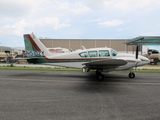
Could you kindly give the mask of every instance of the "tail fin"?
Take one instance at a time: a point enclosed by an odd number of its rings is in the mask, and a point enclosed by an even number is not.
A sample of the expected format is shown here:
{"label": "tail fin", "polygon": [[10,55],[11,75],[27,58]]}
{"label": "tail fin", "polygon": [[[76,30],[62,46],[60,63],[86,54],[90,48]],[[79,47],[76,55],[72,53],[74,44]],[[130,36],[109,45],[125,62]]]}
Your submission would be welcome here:
{"label": "tail fin", "polygon": [[46,56],[50,56],[51,54],[40,40],[32,33],[30,34],[24,34],[24,40],[26,52],[26,55],[29,57],[35,57]]}

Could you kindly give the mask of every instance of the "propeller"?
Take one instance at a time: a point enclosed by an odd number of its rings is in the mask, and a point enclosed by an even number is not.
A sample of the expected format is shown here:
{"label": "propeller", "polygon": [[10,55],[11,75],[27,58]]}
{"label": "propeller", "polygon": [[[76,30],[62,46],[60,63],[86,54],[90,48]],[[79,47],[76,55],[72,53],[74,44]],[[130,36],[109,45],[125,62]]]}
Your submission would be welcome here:
{"label": "propeller", "polygon": [[[137,44],[136,51],[135,58],[138,59],[138,50],[139,48]],[[135,72],[137,67],[138,62],[137,62],[135,68]]]}
{"label": "propeller", "polygon": [[135,58],[138,59],[138,44],[136,48],[136,53]]}

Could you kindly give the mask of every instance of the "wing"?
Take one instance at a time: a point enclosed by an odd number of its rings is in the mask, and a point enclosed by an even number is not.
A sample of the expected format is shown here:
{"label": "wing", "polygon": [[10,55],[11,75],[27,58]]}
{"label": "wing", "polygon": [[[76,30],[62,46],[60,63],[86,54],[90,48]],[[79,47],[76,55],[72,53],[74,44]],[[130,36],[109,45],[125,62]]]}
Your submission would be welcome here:
{"label": "wing", "polygon": [[86,66],[86,68],[93,69],[113,69],[118,67],[119,66],[127,64],[127,61],[120,59],[108,59],[110,60],[106,59],[108,60],[104,59],[106,60],[100,60],[86,63],[82,64]]}

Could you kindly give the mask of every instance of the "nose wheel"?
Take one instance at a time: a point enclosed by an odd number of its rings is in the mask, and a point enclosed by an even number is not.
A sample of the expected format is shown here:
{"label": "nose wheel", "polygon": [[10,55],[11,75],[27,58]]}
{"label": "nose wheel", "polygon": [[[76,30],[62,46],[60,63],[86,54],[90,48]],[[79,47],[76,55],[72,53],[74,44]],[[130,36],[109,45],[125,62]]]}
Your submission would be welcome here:
{"label": "nose wheel", "polygon": [[135,78],[135,74],[136,73],[130,72],[128,76],[130,77],[128,78]]}

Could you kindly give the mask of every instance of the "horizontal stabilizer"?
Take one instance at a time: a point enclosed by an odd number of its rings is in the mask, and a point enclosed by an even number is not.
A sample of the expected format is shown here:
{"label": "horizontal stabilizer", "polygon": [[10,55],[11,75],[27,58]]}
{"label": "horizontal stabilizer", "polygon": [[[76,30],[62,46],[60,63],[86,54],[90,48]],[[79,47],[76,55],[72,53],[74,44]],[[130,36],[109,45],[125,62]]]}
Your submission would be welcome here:
{"label": "horizontal stabilizer", "polygon": [[16,60],[24,60],[35,59],[33,60],[37,59],[39,59],[35,57],[33,58],[13,58]]}

